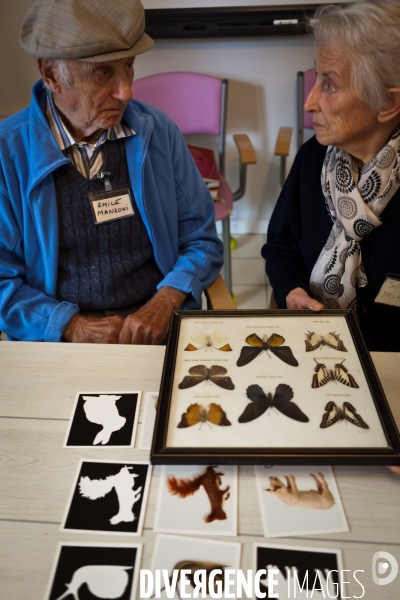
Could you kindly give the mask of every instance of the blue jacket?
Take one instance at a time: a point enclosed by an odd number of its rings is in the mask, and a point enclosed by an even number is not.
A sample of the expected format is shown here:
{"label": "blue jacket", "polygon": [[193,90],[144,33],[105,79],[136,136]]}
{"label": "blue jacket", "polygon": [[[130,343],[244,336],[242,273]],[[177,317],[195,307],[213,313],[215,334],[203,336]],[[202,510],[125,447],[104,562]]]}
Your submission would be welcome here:
{"label": "blue jacket", "polygon": [[[51,132],[45,114],[46,93],[40,80],[33,86],[31,103],[29,107],[0,123],[0,329],[6,332],[10,339],[59,342],[68,323],[79,310],[77,305],[55,299],[58,261],[58,225],[56,197],[52,174],[55,170],[69,161],[59,148]],[[164,278],[157,287],[170,286],[190,294],[183,308],[198,309],[201,304],[201,292],[216,278],[222,264],[223,248],[216,234],[213,201],[187,149],[184,139],[176,126],[165,114],[153,107],[131,100],[122,118],[137,134],[126,139],[126,154],[131,184],[137,205],[151,241],[156,262]]]}

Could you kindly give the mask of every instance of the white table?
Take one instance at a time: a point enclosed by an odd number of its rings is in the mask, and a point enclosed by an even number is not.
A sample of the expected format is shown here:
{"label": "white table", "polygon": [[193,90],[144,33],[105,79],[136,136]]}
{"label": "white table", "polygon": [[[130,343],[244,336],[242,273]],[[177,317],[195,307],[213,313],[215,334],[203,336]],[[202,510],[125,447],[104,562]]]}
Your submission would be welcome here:
{"label": "white table", "polygon": [[[133,390],[156,391],[159,386],[165,349],[161,347],[145,347],[0,342],[0,600],[41,600],[45,593],[58,542],[67,541],[118,543],[137,541],[144,543],[141,568],[150,568],[155,536],[152,530],[159,479],[159,467],[154,467],[142,538],[80,534],[60,533],[59,528],[76,470],[80,458],[127,460],[148,460],[148,451],[106,448],[62,449],[67,425],[77,391]],[[335,467],[335,473],[351,531],[347,533],[273,539],[264,539],[252,467],[241,467],[239,481],[239,517],[237,538],[224,538],[242,543],[242,569],[252,568],[252,546],[253,542],[343,549],[344,569],[365,571],[362,579],[366,589],[365,600],[399,600],[400,576],[391,584],[379,587],[373,584],[371,574],[372,555],[377,551],[384,550],[394,555],[400,564],[400,478],[387,469],[378,467]],[[372,356],[398,425],[400,421],[400,354],[373,353]],[[355,583],[347,587],[348,596],[359,595],[361,588]]]}

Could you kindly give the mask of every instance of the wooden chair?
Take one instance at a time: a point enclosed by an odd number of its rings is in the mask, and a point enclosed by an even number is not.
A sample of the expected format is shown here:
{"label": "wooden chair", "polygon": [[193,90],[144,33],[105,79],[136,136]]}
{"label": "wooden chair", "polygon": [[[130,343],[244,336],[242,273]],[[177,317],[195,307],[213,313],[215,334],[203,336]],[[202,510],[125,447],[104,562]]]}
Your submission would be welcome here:
{"label": "wooden chair", "polygon": [[[313,124],[312,115],[303,110],[304,104],[306,99],[315,83],[316,79],[315,69],[313,68],[303,72],[297,72],[297,150],[299,150],[304,141],[304,130],[313,130]],[[292,127],[280,127],[278,134],[274,154],[281,157],[280,164],[280,183],[282,187],[286,177],[286,159],[289,154],[293,129]]]}
{"label": "wooden chair", "polygon": [[205,291],[207,302],[207,310],[236,310],[237,308],[227,287],[221,275],[218,275],[216,279]]}

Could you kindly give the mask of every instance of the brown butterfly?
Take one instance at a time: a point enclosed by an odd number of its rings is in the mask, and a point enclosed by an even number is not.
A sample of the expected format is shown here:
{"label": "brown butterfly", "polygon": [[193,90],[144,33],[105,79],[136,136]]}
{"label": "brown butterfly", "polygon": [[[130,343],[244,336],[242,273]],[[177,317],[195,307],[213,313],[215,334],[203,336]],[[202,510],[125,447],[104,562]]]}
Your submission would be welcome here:
{"label": "brown butterfly", "polygon": [[359,386],[356,382],[353,376],[349,373],[347,368],[343,364],[344,360],[340,363],[335,363],[335,370],[328,369],[324,363],[319,363],[314,359],[317,364],[315,368],[315,373],[312,380],[312,388],[318,388],[324,386],[330,381],[337,381],[351,388],[359,388]]}
{"label": "brown butterfly", "polygon": [[265,334],[262,339],[254,333],[246,337],[246,341],[250,346],[242,347],[240,355],[236,366],[243,366],[248,364],[264,351],[270,351],[284,362],[292,366],[298,366],[298,363],[293,354],[289,346],[281,346],[286,340],[280,335],[273,333],[269,338]]}
{"label": "brown butterfly", "polygon": [[320,347],[327,346],[337,350],[347,352],[347,350],[344,345],[339,335],[334,332],[324,335],[320,335],[313,332],[309,332],[306,334],[305,346],[306,344],[306,352],[312,351]]}
{"label": "brown butterfly", "polygon": [[346,420],[358,427],[365,429],[369,429],[369,427],[358,413],[353,405],[348,402],[343,402],[343,408],[341,408],[332,401],[327,403],[320,427],[321,428],[327,428],[339,421]]}
{"label": "brown butterfly", "polygon": [[210,404],[207,410],[204,406],[194,403],[187,408],[186,412],[182,413],[181,420],[177,426],[179,428],[185,428],[190,427],[198,423],[202,424],[208,421],[209,422],[221,426],[230,426],[231,422],[229,421],[225,412],[219,404],[213,403]]}
{"label": "brown butterfly", "polygon": [[224,375],[227,373],[227,369],[218,365],[213,365],[209,368],[204,365],[197,365],[190,368],[189,371],[190,375],[184,377],[181,383],[178,385],[179,389],[186,389],[194,386],[204,381],[209,380],[222,388],[229,390],[233,390],[235,387],[230,377]]}
{"label": "brown butterfly", "polygon": [[230,345],[226,343],[226,336],[220,332],[216,332],[210,335],[200,332],[192,335],[191,341],[188,345],[184,350],[187,351],[195,351],[205,347],[210,349],[214,348],[225,352],[232,351]]}

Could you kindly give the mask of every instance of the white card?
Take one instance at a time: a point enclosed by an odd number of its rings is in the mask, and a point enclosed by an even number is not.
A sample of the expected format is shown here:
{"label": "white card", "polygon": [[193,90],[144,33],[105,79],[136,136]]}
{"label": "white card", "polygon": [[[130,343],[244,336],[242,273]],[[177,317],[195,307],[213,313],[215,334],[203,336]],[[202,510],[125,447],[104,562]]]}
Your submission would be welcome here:
{"label": "white card", "polygon": [[259,466],[255,467],[257,487],[265,537],[293,536],[350,531],[349,529],[334,475],[331,466],[273,466],[269,467]]}
{"label": "white card", "polygon": [[399,276],[390,274],[388,274],[374,302],[394,306],[400,307],[400,283]]}
{"label": "white card", "polygon": [[119,218],[133,215],[134,213],[129,194],[122,194],[120,195],[116,194],[112,197],[98,200],[92,200],[92,206],[96,225],[97,224],[117,219]]}

